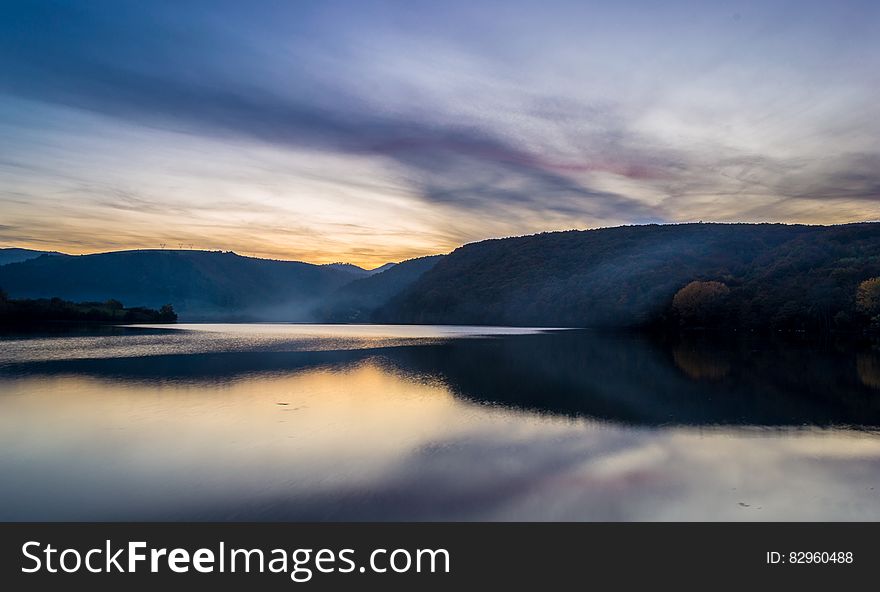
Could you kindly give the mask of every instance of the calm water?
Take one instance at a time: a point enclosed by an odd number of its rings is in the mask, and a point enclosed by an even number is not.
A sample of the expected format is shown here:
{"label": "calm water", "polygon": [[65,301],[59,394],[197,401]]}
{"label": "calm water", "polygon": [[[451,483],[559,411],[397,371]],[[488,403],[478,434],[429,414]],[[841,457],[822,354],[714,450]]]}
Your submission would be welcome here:
{"label": "calm water", "polygon": [[823,343],[650,339],[638,336],[501,328],[283,325],[177,325],[172,328],[120,328],[62,335],[0,336],[0,520],[880,520],[880,354],[869,346]]}

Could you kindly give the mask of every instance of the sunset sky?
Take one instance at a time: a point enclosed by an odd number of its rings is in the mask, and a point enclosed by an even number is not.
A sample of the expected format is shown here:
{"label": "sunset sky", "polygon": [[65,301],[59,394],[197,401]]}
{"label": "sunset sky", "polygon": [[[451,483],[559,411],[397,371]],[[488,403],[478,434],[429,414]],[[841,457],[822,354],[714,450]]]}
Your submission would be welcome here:
{"label": "sunset sky", "polygon": [[836,223],[880,218],[880,1],[637,2],[537,1],[277,1],[23,2],[4,0],[0,16],[0,245],[59,250],[72,253],[179,245],[314,262],[346,261],[367,266],[450,250],[463,243],[486,238],[552,230],[653,222],[720,221]]}

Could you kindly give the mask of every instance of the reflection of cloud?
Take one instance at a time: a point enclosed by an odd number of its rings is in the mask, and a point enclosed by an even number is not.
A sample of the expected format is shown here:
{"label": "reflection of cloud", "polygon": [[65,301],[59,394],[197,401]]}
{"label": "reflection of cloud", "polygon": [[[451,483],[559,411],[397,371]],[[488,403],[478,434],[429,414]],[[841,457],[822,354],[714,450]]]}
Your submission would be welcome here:
{"label": "reflection of cloud", "polygon": [[[669,430],[634,430],[577,422],[568,424],[522,415],[513,416],[484,409],[481,420],[454,436],[420,447],[370,479],[294,495],[273,495],[251,502],[243,519],[276,520],[487,520],[640,521],[663,520],[714,521],[809,520],[872,520],[880,516],[873,491],[880,483],[873,468],[880,460],[880,441],[867,434],[827,431]],[[209,516],[230,511],[222,506],[207,510]]]}

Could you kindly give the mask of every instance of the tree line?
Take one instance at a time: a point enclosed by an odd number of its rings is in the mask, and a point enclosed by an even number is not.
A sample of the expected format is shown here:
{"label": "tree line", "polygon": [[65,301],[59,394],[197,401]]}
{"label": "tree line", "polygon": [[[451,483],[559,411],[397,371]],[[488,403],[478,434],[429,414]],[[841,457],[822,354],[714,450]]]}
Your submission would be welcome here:
{"label": "tree line", "polygon": [[0,288],[0,324],[9,325],[23,325],[46,322],[83,322],[106,323],[172,323],[178,320],[172,305],[166,304],[157,310],[144,307],[136,307],[126,308],[120,301],[112,299],[102,302],[82,302],[76,303],[58,298],[40,299],[10,299],[5,291]]}

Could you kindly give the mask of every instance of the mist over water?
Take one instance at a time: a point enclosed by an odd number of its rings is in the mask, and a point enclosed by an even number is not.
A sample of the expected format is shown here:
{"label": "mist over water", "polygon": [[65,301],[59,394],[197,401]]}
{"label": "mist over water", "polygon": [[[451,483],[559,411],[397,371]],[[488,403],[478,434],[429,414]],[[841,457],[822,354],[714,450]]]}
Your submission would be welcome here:
{"label": "mist over water", "polygon": [[86,333],[0,335],[0,520],[880,520],[880,354],[868,344],[698,336],[658,339],[631,334],[481,327],[341,325],[180,325],[102,329]]}

